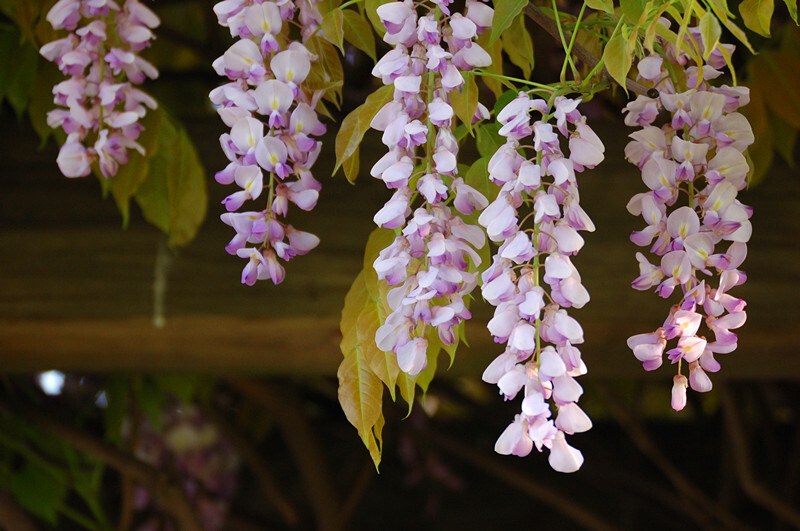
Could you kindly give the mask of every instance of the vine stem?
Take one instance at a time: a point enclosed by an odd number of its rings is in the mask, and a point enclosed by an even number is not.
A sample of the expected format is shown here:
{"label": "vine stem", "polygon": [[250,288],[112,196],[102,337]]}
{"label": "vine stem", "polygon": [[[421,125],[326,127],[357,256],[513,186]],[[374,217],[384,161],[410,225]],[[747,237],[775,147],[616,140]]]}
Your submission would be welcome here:
{"label": "vine stem", "polygon": [[[532,4],[528,4],[524,9],[524,13],[532,20],[554,38],[560,40],[559,32],[555,20],[549,17],[540,9]],[[590,68],[597,66],[600,60],[585,48],[576,41],[571,48],[579,59]],[[625,87],[630,91],[642,95],[647,95],[649,88],[637,82],[630,79],[626,79]],[[603,68],[603,73],[605,77],[613,81],[613,79],[605,68]]]}

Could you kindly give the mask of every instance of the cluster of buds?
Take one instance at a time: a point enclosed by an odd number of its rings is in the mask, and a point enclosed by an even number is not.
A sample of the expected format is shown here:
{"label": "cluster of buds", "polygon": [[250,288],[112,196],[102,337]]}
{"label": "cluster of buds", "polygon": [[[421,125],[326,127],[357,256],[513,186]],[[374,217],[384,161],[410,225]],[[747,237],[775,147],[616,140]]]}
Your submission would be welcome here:
{"label": "cluster of buds", "polygon": [[[371,175],[384,181],[388,188],[397,190],[373,220],[381,227],[400,230],[393,243],[381,252],[373,264],[379,278],[394,286],[387,297],[391,313],[376,333],[376,343],[381,350],[395,352],[400,370],[415,376],[427,366],[427,326],[434,327],[443,346],[453,345],[457,340],[457,326],[471,315],[463,299],[477,286],[477,274],[468,271],[470,260],[475,268],[481,263],[476,250],[485,246],[485,235],[479,227],[465,223],[459,214],[468,215],[487,206],[488,200],[460,177],[457,163],[458,143],[453,133],[455,115],[449,95],[464,85],[463,71],[491,64],[491,58],[475,41],[476,37],[490,26],[494,10],[474,0],[467,1],[466,14],[450,13],[447,0],[432,3],[404,1],[384,4],[376,10],[387,31],[383,40],[395,47],[379,60],[372,73],[394,87],[394,98],[377,113],[370,125],[383,133],[382,141],[390,150],[371,168]],[[488,111],[480,105],[475,120],[488,117]],[[412,212],[411,205],[418,195],[423,203]],[[418,148],[424,153],[420,165],[416,153]],[[428,12],[419,17],[416,9]]]}
{"label": "cluster of buds", "polygon": [[57,157],[58,167],[66,177],[82,177],[90,174],[93,162],[97,164],[102,175],[107,178],[117,173],[119,165],[128,162],[128,149],[135,149],[144,155],[144,148],[136,141],[144,127],[138,121],[146,115],[146,108],[156,109],[155,99],[132,85],[142,83],[147,78],[155,79],[158,75],[156,68],[137,54],[148,46],[155,35],[150,31],[161,23],[152,11],[137,0],[126,0],[121,8],[112,0],[59,0],[48,12],[47,19],[55,30],[67,29],[68,36],[43,45],[40,54],[55,64],[68,79],[53,87],[54,102],[62,107],[48,113],[47,123],[54,128],[61,127],[68,136]]}
{"label": "cluster of buds", "polygon": [[[185,491],[203,525],[203,529],[208,531],[224,529],[229,506],[237,492],[240,458],[230,443],[222,436],[214,425],[192,404],[180,404],[163,411],[160,430],[154,429],[148,422],[143,425],[136,442],[135,454],[137,458],[159,469],[168,469],[172,471]],[[151,492],[142,486],[137,486],[134,499],[134,509],[142,514],[149,509],[165,509],[157,506],[158,500],[153,498]],[[166,524],[157,516],[151,516],[139,529],[164,529]]]}
{"label": "cluster of buds", "polygon": [[[660,56],[646,57],[639,62],[639,78],[658,89],[658,97],[641,96],[626,108],[626,123],[639,126],[625,150],[627,159],[638,167],[649,190],[635,195],[627,206],[630,214],[643,217],[648,226],[630,235],[633,243],[649,249],[658,259],[654,265],[643,253],[636,253],[641,275],[632,284],[638,291],[653,288],[665,300],[678,289],[680,301],[673,305],[663,325],[651,333],[633,335],[627,343],[647,371],[660,368],[668,341],[677,340],[675,347],[666,351],[668,359],[678,367],[673,379],[672,407],[679,411],[685,406],[687,387],[699,392],[709,391],[713,386],[707,372],[718,372],[720,365],[713,355],[733,352],[737,346],[737,336],[732,330],[744,325],[746,302],[729,294],[730,289],[745,282],[746,274],[738,269],[746,257],[746,242],[750,239],[752,209],[737,200],[737,193],[745,187],[749,167],[743,152],[755,139],[746,117],[735,111],[749,101],[749,92],[745,87],[711,86],[706,82],[719,76],[724,65],[723,54],[716,48],[703,67],[690,66],[682,71],[683,79],[672,80]],[[667,47],[667,60],[684,67],[689,61],[688,54],[676,54],[673,47]],[[659,127],[653,124],[663,109],[669,113],[669,120]],[[691,28],[690,33],[703,52],[699,30]],[[688,364],[688,378],[683,372],[683,363]]]}
{"label": "cluster of buds", "polygon": [[[214,7],[220,24],[229,28],[232,35],[238,39],[213,65],[219,75],[227,77],[231,81],[211,91],[210,97],[223,121],[231,130],[220,137],[221,148],[230,162],[225,169],[216,173],[216,180],[222,184],[236,184],[241,188],[222,200],[227,212],[221,216],[224,223],[234,228],[236,234],[226,247],[227,252],[249,260],[242,271],[242,282],[248,285],[267,278],[277,285],[284,280],[285,271],[278,259],[286,261],[310,251],[319,244],[318,236],[298,230],[278,219],[287,214],[290,202],[306,212],[316,206],[321,185],[312,175],[311,168],[320,153],[321,142],[314,138],[326,131],[314,110],[321,94],[309,95],[301,86],[310,71],[314,57],[301,42],[286,42],[287,24],[299,15],[300,20],[316,21],[320,18],[314,2],[304,1],[295,6],[291,1],[261,3],[248,0],[224,0]],[[259,199],[266,191],[267,205],[263,211],[236,212],[246,201]],[[264,183],[266,171],[268,183]]]}
{"label": "cluster of buds", "polygon": [[[550,449],[549,462],[553,469],[562,472],[575,472],[584,461],[581,452],[566,443],[565,434],[584,432],[592,427],[591,420],[577,404],[583,390],[575,378],[588,372],[576,345],[584,342],[582,326],[565,309],[582,307],[591,299],[571,259],[585,244],[578,231],[594,231],[594,225],[580,205],[576,173],[594,167],[604,159],[604,146],[577,109],[580,101],[557,96],[552,115],[545,101],[522,92],[497,115],[502,127],[499,132],[509,140],[495,152],[489,163],[489,178],[501,188],[497,197],[478,218],[491,240],[500,244],[491,266],[482,273],[482,295],[496,310],[487,327],[497,343],[506,344],[505,350],[484,370],[483,381],[497,385],[507,401],[524,392],[520,412],[497,440],[495,450],[500,454],[528,455],[534,446],[540,451],[545,447]],[[560,136],[568,140],[569,157],[562,152]],[[531,110],[541,114],[541,119],[531,123]],[[557,416],[553,420],[550,401],[557,408]],[[521,153],[532,148],[531,157],[527,158]],[[556,120],[555,129],[549,121],[552,117]],[[521,210],[529,211],[520,220]]]}

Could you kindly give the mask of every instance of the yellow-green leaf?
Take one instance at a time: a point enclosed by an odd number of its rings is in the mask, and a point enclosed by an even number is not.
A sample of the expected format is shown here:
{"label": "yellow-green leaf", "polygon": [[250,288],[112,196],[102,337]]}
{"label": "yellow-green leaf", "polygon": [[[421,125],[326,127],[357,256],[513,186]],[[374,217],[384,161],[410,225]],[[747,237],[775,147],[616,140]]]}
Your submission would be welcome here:
{"label": "yellow-green leaf", "polygon": [[[490,42],[490,32],[484,32],[478,38],[477,42],[490,56],[492,61],[491,65],[485,68],[486,71],[497,75],[503,75],[503,69],[502,42],[498,40]],[[486,76],[481,78],[485,85],[494,93],[495,97],[499,97],[503,92],[503,85],[500,80]]]}
{"label": "yellow-green leaf", "polygon": [[707,60],[719,43],[721,32],[721,27],[718,20],[710,10],[701,18],[699,26],[704,47],[703,59]]}
{"label": "yellow-green leaf", "polygon": [[603,52],[603,57],[606,69],[613,79],[627,92],[626,83],[627,75],[631,67],[631,55],[629,54],[627,41],[622,31],[618,31],[617,33],[606,45]]}
{"label": "yellow-green leaf", "polygon": [[590,8],[599,11],[605,12],[612,15],[614,11],[613,0],[585,0],[585,4]]}
{"label": "yellow-green leaf", "polygon": [[341,9],[333,9],[324,15],[320,24],[320,30],[329,41],[340,49],[344,54],[344,15]]}
{"label": "yellow-green leaf", "polygon": [[620,6],[627,22],[633,25],[638,24],[643,12],[645,8],[645,0],[620,0]]}
{"label": "yellow-green leaf", "polygon": [[387,85],[378,89],[367,97],[365,103],[355,109],[342,121],[335,141],[336,163],[333,173],[335,174],[343,163],[355,153],[365,133],[369,129],[372,119],[385,104],[393,99],[393,86]]}
{"label": "yellow-green leaf", "polygon": [[344,171],[345,176],[350,183],[354,184],[358,176],[360,168],[360,157],[359,148],[357,147],[353,154],[342,163],[342,167]]}
{"label": "yellow-green leaf", "polygon": [[380,380],[370,369],[361,348],[357,346],[346,355],[339,368],[337,374],[339,384],[338,393],[339,402],[349,422],[355,427],[377,466],[380,461],[380,449],[373,431],[382,415],[382,398],[383,390]]}
{"label": "yellow-green leaf", "polygon": [[793,21],[798,25],[798,19],[797,0],[783,0]]}
{"label": "yellow-green leaf", "polygon": [[494,13],[491,31],[490,44],[495,42],[507,29],[521,12],[528,3],[528,0],[494,0]]}
{"label": "yellow-green leaf", "polygon": [[467,128],[468,130],[472,130],[472,120],[477,110],[479,93],[474,73],[470,72],[464,72],[463,75],[465,82],[460,91],[454,91],[450,93],[450,103],[456,115]]}
{"label": "yellow-green leaf", "polygon": [[770,37],[770,25],[774,8],[774,0],[744,0],[739,6],[739,10],[746,27],[765,37]]}
{"label": "yellow-green leaf", "polygon": [[529,78],[534,67],[534,56],[533,43],[530,33],[527,29],[525,23],[525,16],[521,13],[509,27],[501,36],[503,48],[512,63],[520,68],[525,78]]}
{"label": "yellow-green leaf", "polygon": [[344,38],[349,42],[369,56],[373,61],[377,61],[374,34],[370,23],[358,13],[352,10],[346,9],[343,12],[344,16],[343,20],[344,24]]}

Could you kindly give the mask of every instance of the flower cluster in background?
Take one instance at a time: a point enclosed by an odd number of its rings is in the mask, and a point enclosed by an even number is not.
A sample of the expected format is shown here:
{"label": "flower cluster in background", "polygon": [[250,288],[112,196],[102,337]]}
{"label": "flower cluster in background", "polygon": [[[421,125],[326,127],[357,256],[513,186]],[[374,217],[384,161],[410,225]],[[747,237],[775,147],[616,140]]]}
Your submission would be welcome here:
{"label": "flower cluster in background", "polygon": [[[535,447],[540,451],[546,446],[550,451],[549,462],[553,469],[562,472],[575,472],[584,461],[581,452],[566,443],[565,434],[584,432],[592,427],[591,420],[577,404],[583,390],[575,378],[588,372],[576,345],[584,342],[582,326],[567,312],[567,308],[581,308],[591,299],[571,259],[585,244],[578,231],[594,231],[594,224],[580,206],[576,173],[594,167],[604,159],[604,147],[578,110],[579,101],[559,96],[554,99],[554,111],[550,114],[547,102],[522,92],[498,114],[501,135],[508,139],[489,161],[489,178],[502,188],[497,197],[478,218],[491,240],[500,244],[491,266],[482,273],[482,295],[496,309],[488,327],[496,342],[506,345],[504,351],[488,366],[483,375],[484,382],[497,384],[506,401],[513,399],[523,391],[521,411],[496,441],[497,453],[525,456]],[[569,155],[565,157],[561,146],[563,138],[569,145]],[[541,119],[531,122],[531,111],[541,114]],[[552,419],[551,403],[556,407],[557,415]]]}
{"label": "flower cluster in background", "polygon": [[[400,229],[393,243],[381,252],[373,264],[379,278],[394,286],[387,297],[391,312],[376,333],[376,343],[381,350],[396,353],[398,365],[403,372],[416,376],[427,366],[428,339],[424,336],[429,327],[434,327],[442,344],[449,347],[457,342],[457,326],[471,315],[463,299],[477,286],[477,274],[468,271],[469,265],[478,266],[481,260],[475,250],[484,247],[485,235],[479,227],[465,223],[460,214],[467,215],[486,206],[488,200],[460,177],[457,161],[458,143],[453,133],[455,115],[449,96],[464,85],[463,71],[491,64],[491,57],[474,41],[491,23],[494,10],[480,2],[468,0],[465,14],[450,13],[447,0],[432,3],[393,2],[379,6],[377,13],[387,30],[383,40],[394,47],[378,61],[372,73],[386,84],[394,86],[394,98],[379,111],[372,121],[372,127],[383,132],[382,141],[390,150],[371,168],[371,175],[384,181],[395,193],[374,218],[376,224],[385,228]],[[475,119],[488,118],[488,110],[479,105]],[[412,211],[412,204],[418,196],[423,203]],[[426,14],[418,17],[418,9]]]}
{"label": "flower cluster in background", "polygon": [[[222,437],[217,429],[193,404],[179,404],[163,410],[160,429],[156,429],[146,422],[137,437],[135,455],[144,462],[159,468],[173,471],[189,499],[195,507],[204,530],[211,531],[225,528],[229,504],[237,493],[240,458],[230,443]],[[135,490],[134,509],[140,513],[146,513],[150,510],[158,509],[158,502],[145,487],[139,486]],[[137,529],[144,531],[172,528],[158,516],[153,515],[145,518]]]}
{"label": "flower cluster in background", "polygon": [[[707,373],[721,370],[714,354],[728,354],[737,348],[737,335],[732,330],[742,326],[746,320],[745,301],[730,294],[731,289],[745,282],[746,274],[738,269],[745,259],[752,228],[749,220],[753,210],[737,200],[737,193],[745,187],[749,166],[743,152],[755,140],[747,118],[735,111],[749,102],[749,91],[746,87],[710,86],[708,82],[720,76],[725,63],[723,53],[717,47],[702,67],[688,65],[691,57],[685,52],[678,54],[673,46],[667,46],[668,69],[664,58],[656,56],[645,57],[638,65],[640,79],[656,88],[660,94],[654,98],[642,96],[627,106],[626,124],[642,128],[630,135],[632,139],[625,151],[627,159],[638,167],[649,190],[635,195],[627,206],[632,215],[642,216],[647,226],[631,235],[631,240],[639,246],[649,247],[656,260],[637,252],[641,275],[633,281],[633,288],[640,290],[654,289],[665,300],[677,291],[681,299],[671,309],[663,325],[651,333],[639,334],[629,338],[628,345],[647,371],[661,367],[668,342],[677,340],[675,347],[666,351],[667,359],[678,367],[673,380],[672,407],[679,411],[685,406],[687,387],[699,392],[709,391],[713,386]],[[704,50],[699,28],[689,28],[686,44],[698,43],[700,55]],[[663,110],[669,113],[668,121],[659,127],[653,124]],[[726,53],[732,53],[732,45],[722,45]],[[680,78],[670,78],[670,72],[679,72]]]}
{"label": "flower cluster in background", "polygon": [[[321,142],[314,139],[325,132],[325,127],[318,119],[315,109],[320,94],[309,95],[301,86],[309,73],[314,57],[301,42],[287,41],[288,22],[308,24],[301,33],[304,39],[311,35],[306,29],[317,27],[321,18],[314,1],[256,2],[248,0],[225,0],[214,6],[220,24],[229,28],[232,36],[238,39],[213,65],[219,75],[227,77],[231,81],[211,91],[210,97],[223,121],[231,130],[220,137],[222,149],[230,162],[224,170],[217,172],[216,179],[221,184],[235,184],[240,188],[222,201],[228,213],[222,214],[222,220],[237,232],[226,248],[228,253],[247,259],[242,275],[242,283],[253,285],[257,280],[270,279],[276,284],[283,281],[286,272],[279,260],[287,261],[297,255],[306,254],[320,243],[317,236],[296,229],[278,219],[287,215],[290,202],[303,210],[314,209],[322,186],[312,175],[311,168],[320,153]],[[267,205],[264,210],[237,212],[246,201],[258,199],[267,196]]]}
{"label": "flower cluster in background", "polygon": [[143,83],[146,78],[156,79],[158,70],[137,54],[150,45],[154,35],[151,30],[159,25],[159,19],[149,8],[136,0],[126,0],[121,8],[112,0],[59,0],[48,13],[47,19],[55,30],[65,29],[69,31],[68,36],[44,45],[40,54],[53,63],[69,78],[53,87],[54,102],[61,107],[48,113],[48,124],[54,128],[61,127],[68,136],[57,157],[58,167],[66,177],[81,177],[89,175],[95,162],[104,178],[116,175],[119,165],[128,162],[130,148],[144,154],[144,148],[136,141],[144,127],[138,121],[145,116],[147,108],[156,109],[155,100],[132,85]]}

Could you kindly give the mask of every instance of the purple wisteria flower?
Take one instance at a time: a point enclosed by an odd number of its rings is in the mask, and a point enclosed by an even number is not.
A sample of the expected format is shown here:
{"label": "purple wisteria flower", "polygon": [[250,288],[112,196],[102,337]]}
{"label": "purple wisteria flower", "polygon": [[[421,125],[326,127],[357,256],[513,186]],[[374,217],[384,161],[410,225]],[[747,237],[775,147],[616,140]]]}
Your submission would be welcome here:
{"label": "purple wisteria flower", "polygon": [[47,123],[54,128],[61,127],[68,136],[57,157],[58,167],[66,177],[84,177],[91,172],[92,165],[96,163],[103,177],[115,176],[120,165],[128,161],[128,149],[135,149],[144,155],[144,148],[136,141],[143,129],[139,120],[145,116],[147,108],[156,109],[155,99],[132,85],[140,84],[147,78],[155,79],[158,75],[157,69],[136,54],[149,46],[154,36],[152,29],[159,25],[159,19],[149,8],[136,0],[126,0],[121,7],[112,0],[59,0],[48,13],[47,19],[56,30],[65,29],[69,32],[67,36],[44,45],[39,53],[54,64],[69,78],[53,87],[54,102],[61,107],[48,113]]}
{"label": "purple wisteria flower", "polygon": [[[456,120],[449,95],[464,85],[463,71],[491,64],[491,58],[474,40],[487,27],[492,15],[492,9],[474,0],[467,1],[465,14],[455,13],[449,16],[448,2],[413,2],[409,0],[381,5],[376,11],[387,31],[383,40],[394,47],[380,59],[372,73],[394,88],[394,98],[377,113],[370,126],[383,132],[382,142],[390,149],[372,168],[371,175],[384,181],[395,193],[373,219],[378,226],[397,230],[397,236],[391,245],[382,251],[373,264],[378,276],[394,287],[387,296],[391,312],[376,333],[376,343],[381,350],[395,352],[400,370],[415,376],[427,367],[428,330],[434,330],[439,341],[446,347],[458,342],[458,325],[471,317],[465,299],[478,283],[477,274],[468,270],[477,268],[481,261],[476,251],[485,245],[485,234],[479,227],[465,223],[461,216],[483,209],[488,200],[460,177],[457,164],[458,143],[452,131]],[[413,207],[415,197],[422,203]]]}
{"label": "purple wisteria flower", "polygon": [[[630,135],[632,140],[625,149],[627,159],[638,166],[648,190],[635,195],[628,204],[629,213],[644,218],[647,227],[632,234],[630,239],[639,246],[650,248],[651,258],[637,252],[640,274],[631,284],[638,290],[654,289],[659,296],[669,299],[676,291],[681,299],[671,308],[663,325],[653,332],[635,335],[628,339],[628,345],[647,371],[660,368],[665,352],[670,362],[677,365],[672,394],[672,407],[679,411],[685,406],[687,386],[698,392],[708,392],[713,386],[707,373],[719,371],[720,365],[714,355],[731,353],[737,347],[737,336],[732,330],[744,325],[746,302],[727,293],[730,289],[745,282],[746,274],[739,269],[747,254],[746,242],[750,239],[752,209],[739,201],[736,194],[745,187],[749,167],[743,152],[755,139],[747,119],[736,110],[750,100],[745,87],[711,86],[707,81],[719,76],[724,63],[721,52],[715,48],[704,67],[688,66],[689,56],[684,53],[677,55],[674,48],[665,44],[668,57],[652,56],[641,59],[638,67],[640,80],[659,89],[658,98],[640,96],[626,107],[626,124],[642,127]],[[664,64],[665,60],[684,67],[687,89],[679,90]],[[699,28],[689,28],[693,37],[702,56],[704,49]],[[660,127],[652,125],[662,111],[669,112],[669,120]],[[667,349],[667,342],[676,340],[675,348]],[[689,378],[683,374],[684,365],[688,366]],[[723,45],[730,52],[733,46]]]}
{"label": "purple wisteria flower", "polygon": [[[584,342],[582,326],[566,312],[568,308],[582,308],[590,298],[571,259],[582,247],[584,242],[578,231],[594,231],[594,224],[580,206],[576,173],[598,165],[604,159],[604,146],[577,109],[580,100],[556,97],[552,111],[546,101],[521,93],[498,113],[501,135],[507,138],[488,163],[489,178],[501,187],[498,196],[478,217],[491,239],[499,245],[491,266],[482,273],[482,295],[496,310],[487,326],[496,343],[506,344],[505,350],[484,370],[483,380],[497,385],[507,401],[522,393],[521,411],[496,441],[495,449],[498,453],[526,456],[535,446],[540,452],[544,446],[550,450],[549,463],[556,472],[575,472],[584,463],[581,452],[567,444],[565,435],[587,431],[593,424],[577,403],[583,391],[575,378],[588,372],[576,345]],[[568,140],[569,156],[562,152],[562,137]],[[531,112],[537,112],[541,118],[531,122]],[[526,159],[524,149],[534,150]],[[555,128],[548,120],[555,118]]]}
{"label": "purple wisteria flower", "polygon": [[[312,175],[311,169],[321,150],[321,142],[315,139],[326,131],[314,109],[322,93],[309,94],[302,86],[311,69],[312,55],[301,42],[291,42],[285,47],[278,39],[285,24],[300,22],[304,41],[311,36],[322,20],[315,2],[307,0],[256,3],[248,0],[225,0],[215,5],[214,10],[221,25],[229,28],[232,36],[239,39],[212,64],[218,74],[231,80],[210,92],[210,99],[230,131],[220,136],[220,144],[230,164],[215,175],[220,184],[235,184],[240,188],[221,201],[227,211],[221,220],[237,232],[226,248],[228,253],[247,259],[241,278],[242,284],[253,285],[258,280],[270,279],[276,285],[284,280],[285,272],[281,262],[309,252],[319,244],[319,238],[283,222],[279,218],[287,215],[290,202],[306,212],[316,206],[321,185]],[[265,210],[237,212],[247,201],[258,200],[265,196],[267,203]]]}

